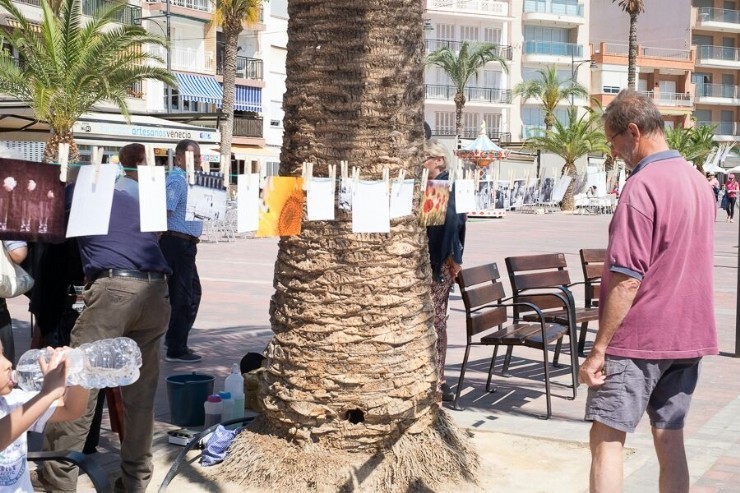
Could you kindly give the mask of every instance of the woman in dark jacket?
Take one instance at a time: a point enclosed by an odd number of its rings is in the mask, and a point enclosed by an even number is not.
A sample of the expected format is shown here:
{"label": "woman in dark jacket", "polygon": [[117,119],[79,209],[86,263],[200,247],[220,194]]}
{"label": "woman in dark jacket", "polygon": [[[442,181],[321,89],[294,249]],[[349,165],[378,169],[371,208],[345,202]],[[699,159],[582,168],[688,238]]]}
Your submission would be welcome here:
{"label": "woman in dark jacket", "polygon": [[[444,373],[447,344],[447,311],[449,294],[455,279],[461,268],[465,234],[466,214],[456,214],[454,189],[451,191],[444,224],[439,226],[428,226],[427,231],[429,246],[431,268],[433,277],[431,289],[434,306],[434,324],[437,337],[437,361],[438,379],[443,401],[453,401],[454,394],[446,383]],[[435,139],[429,141],[425,146],[426,154],[424,165],[429,171],[429,180],[448,180],[448,151]]]}

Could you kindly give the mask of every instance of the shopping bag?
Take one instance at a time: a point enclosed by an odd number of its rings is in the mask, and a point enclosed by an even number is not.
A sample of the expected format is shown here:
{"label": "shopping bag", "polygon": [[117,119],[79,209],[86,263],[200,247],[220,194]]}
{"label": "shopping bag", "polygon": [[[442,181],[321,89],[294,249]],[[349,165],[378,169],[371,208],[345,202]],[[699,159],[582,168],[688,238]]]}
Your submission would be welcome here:
{"label": "shopping bag", "polygon": [[0,241],[2,249],[2,255],[0,255],[0,298],[12,298],[23,294],[30,290],[34,284],[34,279],[22,268],[13,262],[4,244]]}

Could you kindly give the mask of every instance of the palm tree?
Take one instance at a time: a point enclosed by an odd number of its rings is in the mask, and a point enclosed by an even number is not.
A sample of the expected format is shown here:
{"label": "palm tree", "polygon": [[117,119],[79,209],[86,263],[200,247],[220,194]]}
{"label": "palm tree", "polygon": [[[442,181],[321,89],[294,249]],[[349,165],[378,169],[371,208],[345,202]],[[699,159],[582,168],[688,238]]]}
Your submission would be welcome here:
{"label": "palm tree", "polygon": [[612,0],[612,2],[617,2],[620,8],[629,15],[630,19],[629,40],[628,63],[628,88],[634,90],[636,87],[636,68],[637,46],[637,16],[645,11],[644,0]]}
{"label": "palm tree", "polygon": [[140,26],[117,25],[115,20],[126,4],[119,3],[104,7],[88,21],[83,21],[80,0],[64,0],[58,16],[46,0],[41,0],[42,22],[38,28],[18,10],[12,0],[0,0],[0,6],[7,11],[18,27],[7,35],[6,40],[21,56],[20,63],[5,51],[0,52],[0,92],[18,99],[32,107],[36,120],[49,123],[51,134],[44,151],[44,159],[51,162],[55,159],[59,142],[70,143],[70,160],[77,160],[78,150],[71,129],[79,117],[100,102],[107,101],[114,103],[128,120],[129,114],[126,99],[129,87],[148,78],[175,85],[174,77],[164,69],[146,64],[151,61],[162,63],[161,59],[142,51],[141,46],[146,43],[167,45],[164,38],[150,34]]}
{"label": "palm tree", "polygon": [[590,153],[600,153],[609,152],[606,137],[600,124],[600,118],[597,114],[588,112],[578,117],[576,107],[571,107],[568,111],[568,126],[563,125],[559,120],[555,120],[553,129],[543,135],[532,137],[526,141],[526,145],[533,149],[539,149],[562,157],[565,161],[561,175],[572,177],[561,204],[561,210],[574,210],[573,194],[575,185],[575,178],[577,174],[575,163],[579,158]]}
{"label": "palm tree", "polygon": [[688,161],[693,163],[699,170],[703,172],[703,166],[704,162],[711,152],[715,144],[713,140],[716,126],[711,126],[703,125],[698,127],[684,128],[670,128],[666,130],[666,140],[670,148],[676,150]]}
{"label": "palm tree", "polygon": [[454,98],[456,109],[456,135],[461,136],[463,132],[462,112],[466,102],[465,87],[471,77],[478,75],[478,70],[490,62],[494,61],[500,64],[504,72],[508,74],[508,66],[505,60],[499,53],[499,47],[494,44],[463,41],[457,54],[448,47],[442,47],[428,54],[426,61],[427,65],[433,65],[442,68],[452,81],[456,91]]}
{"label": "palm tree", "polygon": [[[280,238],[270,310],[273,338],[265,351],[265,369],[259,380],[259,399],[265,412],[236,438],[225,461],[214,473],[218,478],[257,485],[264,491],[314,491],[319,485],[328,491],[409,491],[423,485],[428,489],[449,478],[459,481],[473,476],[479,460],[440,408],[435,367],[433,317],[430,293],[431,275],[426,233],[413,215],[392,221],[390,234],[353,234],[351,214],[337,209],[336,220],[303,222],[301,235]],[[423,3],[392,0],[290,0],[289,10],[284,129],[280,171],[281,176],[300,176],[302,162],[313,162],[315,176],[328,176],[328,165],[344,160],[359,168],[362,179],[380,180],[386,167],[393,178],[402,170],[419,180],[422,168],[423,124]]]}
{"label": "palm tree", "polygon": [[230,158],[233,134],[234,116],[236,65],[239,34],[243,31],[245,25],[253,24],[259,21],[262,0],[212,0],[215,7],[212,22],[222,28],[224,43],[223,70],[223,89],[222,112],[224,116],[221,138],[221,154]]}
{"label": "palm tree", "polygon": [[554,66],[549,66],[544,70],[536,70],[540,78],[526,81],[520,83],[515,86],[513,91],[515,95],[521,96],[523,104],[530,99],[534,98],[539,99],[545,114],[544,120],[546,132],[550,131],[557,120],[554,113],[557,107],[561,102],[566,101],[572,97],[583,97],[588,96],[588,90],[583,86],[571,78],[562,81],[558,77],[557,68]]}

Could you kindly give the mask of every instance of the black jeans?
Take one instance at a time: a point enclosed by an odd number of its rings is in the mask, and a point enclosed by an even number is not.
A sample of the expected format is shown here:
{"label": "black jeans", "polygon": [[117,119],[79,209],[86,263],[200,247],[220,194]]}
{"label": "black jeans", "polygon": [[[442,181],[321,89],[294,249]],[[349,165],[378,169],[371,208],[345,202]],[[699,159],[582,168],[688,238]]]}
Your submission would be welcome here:
{"label": "black jeans", "polygon": [[167,357],[180,357],[188,352],[187,344],[188,336],[196,318],[201,298],[201,286],[195,262],[197,251],[196,244],[188,240],[167,235],[163,235],[160,240],[160,246],[165,258],[173,272],[168,281],[171,310],[169,325],[165,338],[165,342],[167,346]]}
{"label": "black jeans", "polygon": [[730,219],[734,219],[734,211],[736,203],[736,198],[728,198],[727,211],[729,220]]}

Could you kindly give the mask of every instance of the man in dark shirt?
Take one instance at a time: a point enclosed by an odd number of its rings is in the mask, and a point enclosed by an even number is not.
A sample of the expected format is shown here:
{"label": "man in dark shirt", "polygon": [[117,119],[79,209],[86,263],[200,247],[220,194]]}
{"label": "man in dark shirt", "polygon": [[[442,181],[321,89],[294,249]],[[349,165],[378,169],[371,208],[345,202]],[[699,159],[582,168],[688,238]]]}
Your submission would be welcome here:
{"label": "man in dark shirt", "polygon": [[[75,324],[71,336],[71,347],[103,339],[125,336],[137,341],[142,353],[142,365],[138,382],[121,388],[125,411],[124,436],[121,446],[122,478],[116,482],[116,491],[145,491],[152,476],[151,449],[154,415],[154,401],[159,375],[159,356],[161,339],[167,328],[170,314],[167,279],[171,271],[160,250],[156,233],[141,233],[138,200],[126,192],[115,190],[113,199],[108,235],[80,237],[79,247],[87,283],[83,293],[85,308]],[[94,411],[96,393],[91,393],[87,414],[76,421],[47,425],[44,443],[44,450],[82,450]],[[64,463],[46,462],[38,477],[41,482],[55,491],[76,490],[77,468]]]}

